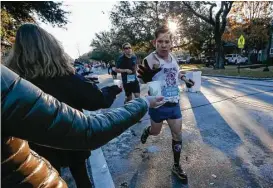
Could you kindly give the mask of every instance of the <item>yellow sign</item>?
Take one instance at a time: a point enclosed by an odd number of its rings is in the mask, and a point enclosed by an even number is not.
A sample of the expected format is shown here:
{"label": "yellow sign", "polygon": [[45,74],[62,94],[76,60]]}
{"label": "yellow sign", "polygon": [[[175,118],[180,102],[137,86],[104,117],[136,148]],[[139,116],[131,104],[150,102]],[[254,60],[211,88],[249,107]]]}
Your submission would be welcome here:
{"label": "yellow sign", "polygon": [[245,43],[245,39],[243,35],[242,34],[238,40],[238,48],[244,48]]}

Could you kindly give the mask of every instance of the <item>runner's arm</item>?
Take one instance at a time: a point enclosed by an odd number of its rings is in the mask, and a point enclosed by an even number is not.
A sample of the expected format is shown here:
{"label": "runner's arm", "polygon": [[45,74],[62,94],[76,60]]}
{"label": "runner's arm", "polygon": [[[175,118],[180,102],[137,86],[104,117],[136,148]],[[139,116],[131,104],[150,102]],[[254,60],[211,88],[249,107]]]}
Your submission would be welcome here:
{"label": "runner's arm", "polygon": [[122,69],[120,68],[121,60],[123,58],[119,57],[116,63],[116,65],[115,72],[120,73],[129,73],[129,70],[131,73],[131,70],[127,69]]}

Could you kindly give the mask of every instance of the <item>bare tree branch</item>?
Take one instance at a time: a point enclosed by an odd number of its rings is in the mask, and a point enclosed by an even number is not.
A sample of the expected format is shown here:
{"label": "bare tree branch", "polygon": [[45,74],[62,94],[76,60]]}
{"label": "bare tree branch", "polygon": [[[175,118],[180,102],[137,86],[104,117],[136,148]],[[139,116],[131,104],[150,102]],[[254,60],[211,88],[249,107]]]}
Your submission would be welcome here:
{"label": "bare tree branch", "polygon": [[219,20],[221,13],[222,15],[224,4],[223,0],[222,2],[221,0],[221,7],[216,14],[215,19],[215,21],[219,23],[220,19]]}
{"label": "bare tree branch", "polygon": [[186,2],[183,1],[183,4],[196,16],[200,18],[206,22],[214,26],[215,24],[215,23],[211,21],[212,20],[196,12],[191,6],[192,5],[190,5]]}
{"label": "bare tree branch", "polygon": [[224,12],[222,16],[222,22],[220,30],[220,34],[223,34],[224,33],[227,21],[226,18],[232,7],[233,2],[232,1],[230,2],[225,2],[224,4],[224,8],[225,6]]}
{"label": "bare tree branch", "polygon": [[210,12],[210,20],[215,26],[215,22],[212,16],[213,12],[213,8],[217,6],[215,5],[216,6],[211,6],[209,10]]}
{"label": "bare tree branch", "polygon": [[209,1],[204,1],[203,4],[208,5],[215,6],[216,7],[217,6],[216,3],[213,3]]}

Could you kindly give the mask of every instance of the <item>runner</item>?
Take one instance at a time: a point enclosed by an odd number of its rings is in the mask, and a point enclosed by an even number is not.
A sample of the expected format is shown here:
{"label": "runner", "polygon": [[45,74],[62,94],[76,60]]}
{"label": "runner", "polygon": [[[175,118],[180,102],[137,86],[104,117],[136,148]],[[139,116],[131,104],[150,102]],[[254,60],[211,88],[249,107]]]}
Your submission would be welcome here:
{"label": "runner", "polygon": [[160,133],[162,126],[164,120],[166,120],[171,130],[172,134],[172,147],[174,159],[174,164],[172,170],[172,172],[178,176],[178,178],[187,182],[187,175],[182,169],[180,165],[180,156],[182,145],[182,136],[181,132],[182,124],[182,116],[179,101],[180,98],[178,85],[180,79],[186,82],[187,86],[191,87],[195,83],[186,79],[184,75],[179,72],[179,67],[176,59],[170,52],[172,45],[172,36],[169,29],[165,26],[158,28],[155,32],[155,37],[154,44],[156,51],[148,55],[143,61],[143,65],[140,65],[137,71],[138,77],[141,82],[146,83],[152,81],[161,81],[161,86],[162,94],[165,98],[166,103],[162,106],[158,108],[153,109],[149,109],[149,114],[151,118],[151,125],[144,129],[143,133],[141,137],[141,141],[144,145],[149,135],[157,136]]}
{"label": "runner", "polygon": [[116,63],[112,62],[110,64],[109,62],[108,72],[109,76],[111,74],[113,79],[117,79],[117,71],[116,73],[115,69],[116,71],[115,64]]}
{"label": "runner", "polygon": [[125,103],[131,100],[132,100],[132,94],[134,94],[134,97],[137,98],[140,96],[140,88],[138,80],[136,78],[136,69],[137,59],[135,55],[133,55],[131,45],[128,43],[124,43],[122,46],[123,51],[123,55],[121,55],[118,59],[116,63],[116,71],[117,73],[121,73],[123,85],[123,87],[125,91],[126,96]]}

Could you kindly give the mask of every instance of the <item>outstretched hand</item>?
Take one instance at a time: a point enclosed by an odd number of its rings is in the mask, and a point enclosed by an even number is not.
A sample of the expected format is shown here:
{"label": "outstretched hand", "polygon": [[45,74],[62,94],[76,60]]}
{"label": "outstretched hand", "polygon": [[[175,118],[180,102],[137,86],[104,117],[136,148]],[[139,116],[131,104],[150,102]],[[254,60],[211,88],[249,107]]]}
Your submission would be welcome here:
{"label": "outstretched hand", "polygon": [[149,101],[150,105],[149,107],[151,108],[155,108],[164,104],[165,103],[164,101],[164,97],[162,96],[146,96],[146,99]]}
{"label": "outstretched hand", "polygon": [[122,88],[121,88],[116,85],[113,85],[108,87],[112,90],[114,90],[112,91],[116,93],[116,95],[117,95],[122,92]]}
{"label": "outstretched hand", "polygon": [[144,83],[151,82],[154,75],[158,73],[160,70],[161,72],[161,68],[153,69],[150,68],[146,59],[144,59],[144,64],[142,65],[138,65],[137,73],[137,77],[143,80]]}
{"label": "outstretched hand", "polygon": [[113,95],[114,96],[115,96],[122,92],[122,88],[121,88],[116,85],[111,85],[113,86],[107,86],[102,88],[101,90],[108,93],[109,94]]}

